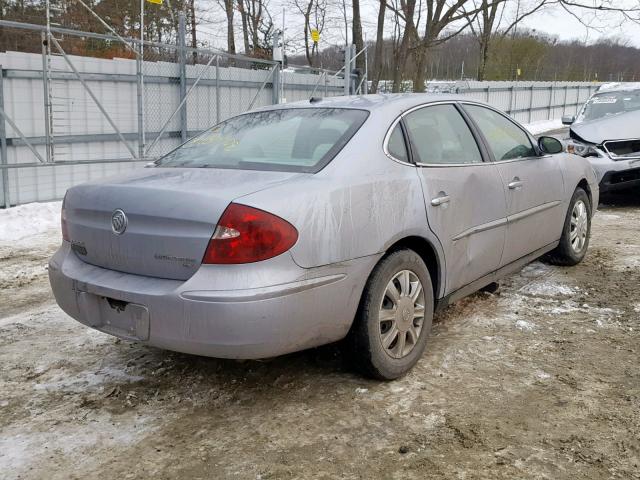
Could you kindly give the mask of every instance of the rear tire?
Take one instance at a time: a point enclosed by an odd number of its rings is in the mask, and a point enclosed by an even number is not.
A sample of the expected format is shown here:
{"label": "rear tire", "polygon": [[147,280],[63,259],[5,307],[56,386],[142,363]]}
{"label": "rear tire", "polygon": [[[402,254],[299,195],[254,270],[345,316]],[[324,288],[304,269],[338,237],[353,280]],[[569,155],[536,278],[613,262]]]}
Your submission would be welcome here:
{"label": "rear tire", "polygon": [[576,265],[582,261],[585,256],[588,249],[591,227],[591,206],[589,198],[587,194],[582,188],[578,187],[573,194],[565,220],[562,234],[559,245],[547,255],[548,262],[555,265],[566,266],[571,266]]}
{"label": "rear tire", "polygon": [[414,250],[402,249],[394,252],[382,259],[372,272],[365,287],[354,323],[345,343],[347,355],[359,371],[368,376],[383,380],[395,379],[407,373],[417,362],[423,354],[432,324],[434,304],[432,282],[427,268],[421,257]]}

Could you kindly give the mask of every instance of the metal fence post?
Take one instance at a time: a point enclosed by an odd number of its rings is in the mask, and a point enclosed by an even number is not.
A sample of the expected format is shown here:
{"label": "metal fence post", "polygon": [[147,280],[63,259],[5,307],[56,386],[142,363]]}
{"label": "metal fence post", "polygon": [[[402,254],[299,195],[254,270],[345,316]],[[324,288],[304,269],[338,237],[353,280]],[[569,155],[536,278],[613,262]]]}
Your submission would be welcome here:
{"label": "metal fence post", "polygon": [[219,55],[216,55],[216,78],[215,82],[216,94],[216,123],[220,123],[221,119],[220,108],[220,78]]}
{"label": "metal fence post", "polygon": [[351,55],[352,51],[351,49],[351,45],[347,45],[344,49],[344,59],[345,63],[344,72],[344,95],[349,96],[351,93]]}
{"label": "metal fence post", "polygon": [[564,92],[563,108],[562,112],[562,116],[564,116],[566,113],[566,109],[568,93],[568,85],[565,85]]}
{"label": "metal fence post", "polygon": [[[6,131],[5,123],[5,118],[1,116],[0,121],[0,164],[6,165],[8,164]],[[8,169],[4,168],[3,167],[2,173],[3,208],[10,208],[10,195],[9,186]],[[4,71],[0,64],[0,109],[4,110],[4,100],[3,87]]]}
{"label": "metal fence post", "polygon": [[534,98],[534,87],[533,82],[530,88],[529,110],[528,113],[528,123],[531,123],[532,119],[533,100]]}
{"label": "metal fence post", "polygon": [[52,157],[51,126],[51,100],[50,96],[47,52],[47,40],[45,32],[41,32],[42,54],[42,64],[43,86],[44,112],[46,152],[46,161],[49,162],[53,161]]}
{"label": "metal fence post", "polygon": [[136,82],[137,110],[137,120],[138,130],[137,134],[138,140],[138,155],[140,159],[144,158],[145,135],[144,134],[143,95],[143,88],[142,63],[143,61],[139,54],[136,58]]}
{"label": "metal fence post", "polygon": [[514,87],[513,85],[509,87],[510,91],[509,105],[509,109],[506,113],[510,115],[514,108],[513,109],[514,91]]}
{"label": "metal fence post", "polygon": [[274,66],[274,70],[272,80],[272,104],[280,104],[280,84],[282,76],[280,72],[280,63],[278,63]]}
{"label": "metal fence post", "polygon": [[550,87],[549,101],[548,116],[548,120],[552,120],[552,114],[554,95],[554,87],[552,83]]}
{"label": "metal fence post", "polygon": [[[179,103],[186,97],[186,50],[185,37],[186,33],[185,26],[185,14],[181,12],[179,13],[178,38],[179,75],[180,80],[179,93]],[[187,139],[187,105],[186,101],[181,108],[180,114],[181,138],[184,143]]]}

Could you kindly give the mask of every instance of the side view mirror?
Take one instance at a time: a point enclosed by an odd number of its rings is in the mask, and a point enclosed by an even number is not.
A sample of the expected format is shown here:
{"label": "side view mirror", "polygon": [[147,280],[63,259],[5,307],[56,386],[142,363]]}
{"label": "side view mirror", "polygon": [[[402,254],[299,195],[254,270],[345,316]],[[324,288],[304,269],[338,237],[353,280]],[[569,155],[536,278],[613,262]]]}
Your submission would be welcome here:
{"label": "side view mirror", "polygon": [[553,137],[547,136],[541,136],[538,140],[538,145],[540,149],[543,153],[551,154],[555,154],[560,153],[564,150],[563,144],[557,139]]}
{"label": "side view mirror", "polygon": [[570,125],[574,123],[575,121],[575,116],[565,115],[566,116],[562,116],[561,120],[563,125]]}

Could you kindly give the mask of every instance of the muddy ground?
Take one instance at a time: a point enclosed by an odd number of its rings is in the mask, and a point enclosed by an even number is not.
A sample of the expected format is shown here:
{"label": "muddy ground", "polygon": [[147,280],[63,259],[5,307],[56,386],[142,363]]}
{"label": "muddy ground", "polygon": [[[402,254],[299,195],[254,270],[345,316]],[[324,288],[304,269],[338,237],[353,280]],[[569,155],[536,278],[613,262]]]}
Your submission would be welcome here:
{"label": "muddy ground", "polygon": [[48,287],[44,262],[59,243],[56,231],[29,242],[31,246],[5,245],[0,248],[0,478],[119,478],[205,478],[274,479],[307,478],[474,479],[479,478],[640,479],[640,195],[630,195],[602,207],[595,219],[590,252],[586,260],[576,268],[557,268],[538,261],[503,282],[500,294],[476,294],[438,314],[428,348],[418,366],[405,378],[388,384],[365,380],[344,367],[338,348],[330,346],[265,362],[232,362],[177,354],[125,342],[88,329],[68,318],[54,303]]}

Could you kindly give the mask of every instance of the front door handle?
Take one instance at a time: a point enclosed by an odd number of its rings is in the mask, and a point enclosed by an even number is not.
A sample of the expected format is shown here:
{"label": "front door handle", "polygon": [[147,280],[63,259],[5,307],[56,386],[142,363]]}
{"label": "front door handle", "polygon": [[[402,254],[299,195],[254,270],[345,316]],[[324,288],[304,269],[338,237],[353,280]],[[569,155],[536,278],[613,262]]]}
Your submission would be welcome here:
{"label": "front door handle", "polygon": [[431,201],[431,205],[435,206],[439,206],[450,202],[450,198],[446,193],[442,192],[440,192],[438,197],[433,198]]}
{"label": "front door handle", "polygon": [[509,189],[513,190],[517,190],[523,187],[523,182],[517,177],[515,177],[508,185]]}

